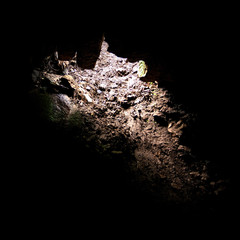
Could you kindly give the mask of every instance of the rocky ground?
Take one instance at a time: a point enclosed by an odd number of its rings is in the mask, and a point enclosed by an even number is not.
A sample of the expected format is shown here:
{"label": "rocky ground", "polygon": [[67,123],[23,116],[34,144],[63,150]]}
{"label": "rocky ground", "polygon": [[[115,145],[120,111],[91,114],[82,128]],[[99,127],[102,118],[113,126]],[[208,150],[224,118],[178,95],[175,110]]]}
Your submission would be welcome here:
{"label": "rocky ground", "polygon": [[[63,73],[54,61],[52,55],[45,59],[43,63],[32,70],[32,87],[29,92],[29,98],[34,118],[39,120],[43,127],[39,128],[38,133],[42,140],[36,145],[32,144],[38,155],[46,160],[37,164],[42,169],[48,166],[44,179],[51,183],[48,189],[50,194],[62,192],[66,188],[71,197],[80,191],[94,205],[100,207],[99,202],[104,203],[105,208],[110,203],[116,204],[118,209],[122,205],[129,210],[141,206],[142,211],[166,211],[196,214],[214,214],[221,208],[219,203],[227,193],[228,189],[229,179],[214,169],[214,165],[207,156],[203,157],[198,152],[196,147],[199,119],[198,113],[187,107],[176,99],[172,91],[165,87],[164,82],[171,83],[171,79],[168,73],[164,72],[164,67],[160,64],[154,65],[151,69],[151,62],[145,62],[150,65],[146,78],[138,77],[139,61],[122,57],[110,51],[109,43],[105,39],[102,43],[100,54],[93,68],[85,68],[69,65],[67,75]],[[56,179],[52,179],[52,170],[55,174]],[[37,180],[37,186],[41,186],[41,181]]]}

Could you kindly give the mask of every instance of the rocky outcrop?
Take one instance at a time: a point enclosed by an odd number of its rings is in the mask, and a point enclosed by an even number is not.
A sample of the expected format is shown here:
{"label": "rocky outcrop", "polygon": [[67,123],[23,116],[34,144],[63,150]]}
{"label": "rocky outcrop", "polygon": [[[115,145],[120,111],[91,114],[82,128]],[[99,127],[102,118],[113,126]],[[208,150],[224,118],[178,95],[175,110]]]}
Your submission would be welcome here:
{"label": "rocky outcrop", "polygon": [[[193,201],[197,198],[203,198],[207,196],[215,196],[217,192],[221,192],[224,188],[214,184],[208,171],[208,161],[199,158],[191,148],[194,137],[196,121],[197,117],[195,113],[188,110],[181,104],[175,101],[172,94],[157,81],[146,81],[138,76],[139,61],[130,62],[127,58],[119,57],[108,51],[108,43],[103,41],[99,55],[92,69],[84,68],[79,66],[71,68],[68,75],[57,74],[54,69],[44,68],[35,69],[32,76],[34,87],[31,96],[37,100],[39,108],[38,114],[42,118],[61,129],[74,143],[99,155],[108,164],[112,162],[120,166],[121,175],[125,176],[129,186],[137,191],[150,195],[160,202],[174,202],[183,203]],[[155,80],[161,73],[162,68],[150,73]]]}

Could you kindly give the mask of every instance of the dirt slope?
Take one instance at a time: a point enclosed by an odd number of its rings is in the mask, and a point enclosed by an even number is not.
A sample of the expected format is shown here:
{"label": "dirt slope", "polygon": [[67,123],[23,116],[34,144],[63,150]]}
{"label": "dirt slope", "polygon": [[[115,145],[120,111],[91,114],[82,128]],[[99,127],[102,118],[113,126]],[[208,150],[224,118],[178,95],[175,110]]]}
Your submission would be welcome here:
{"label": "dirt slope", "polygon": [[[173,93],[163,86],[162,82],[158,81],[160,76],[164,76],[166,81],[171,80],[161,64],[156,64],[148,69],[147,78],[138,78],[139,60],[135,61],[116,55],[108,50],[109,46],[108,41],[103,41],[99,56],[93,68],[83,68],[69,65],[68,75],[64,75],[51,56],[45,59],[45,63],[32,71],[33,87],[29,95],[36,116],[52,128],[57,136],[57,147],[53,153],[52,158],[60,156],[59,150],[70,158],[78,169],[74,169],[75,174],[82,171],[80,163],[83,153],[88,155],[84,161],[88,160],[92,162],[86,164],[93,174],[87,175],[91,180],[83,178],[83,182],[92,181],[91,186],[101,196],[107,193],[111,195],[111,191],[118,196],[124,193],[125,195],[123,202],[128,202],[127,197],[134,195],[134,199],[140,197],[148,202],[149,206],[153,203],[156,208],[168,205],[173,209],[177,206],[183,206],[184,210],[196,206],[203,206],[198,210],[193,210],[200,213],[203,208],[208,212],[214,211],[214,201],[224,195],[228,185],[228,180],[213,170],[210,159],[200,157],[195,150],[195,146],[198,123],[198,114],[191,110],[175,99]],[[106,187],[102,192],[98,180]],[[207,208],[203,207],[208,200]],[[90,160],[90,156],[94,156],[94,160]]]}

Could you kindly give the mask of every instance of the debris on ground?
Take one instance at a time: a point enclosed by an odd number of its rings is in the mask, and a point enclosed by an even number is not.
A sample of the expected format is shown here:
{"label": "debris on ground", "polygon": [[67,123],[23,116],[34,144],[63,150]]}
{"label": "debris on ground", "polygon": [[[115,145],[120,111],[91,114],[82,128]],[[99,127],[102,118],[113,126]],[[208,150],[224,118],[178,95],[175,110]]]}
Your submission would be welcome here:
{"label": "debris on ground", "polygon": [[[48,56],[42,66],[33,70],[32,78],[34,87],[38,91],[38,95],[50,99],[48,107],[40,111],[47,111],[47,114],[40,114],[70,132],[76,141],[80,140],[91,151],[95,151],[104,158],[113,159],[121,159],[129,184],[135,189],[151,195],[156,199],[161,199],[161,201],[186,202],[209,195],[215,195],[224,190],[222,179],[214,179],[209,173],[208,159],[201,159],[192,151],[191,142],[194,137],[194,127],[196,123],[197,115],[185,109],[183,105],[175,102],[172,94],[157,81],[144,82],[144,76],[150,74],[144,67],[146,63],[142,60],[131,63],[127,58],[120,57],[108,51],[108,43],[103,41],[101,51],[93,69],[84,69],[71,64],[67,66],[67,71],[62,71],[54,61],[54,56]],[[139,74],[139,67],[143,68]]]}

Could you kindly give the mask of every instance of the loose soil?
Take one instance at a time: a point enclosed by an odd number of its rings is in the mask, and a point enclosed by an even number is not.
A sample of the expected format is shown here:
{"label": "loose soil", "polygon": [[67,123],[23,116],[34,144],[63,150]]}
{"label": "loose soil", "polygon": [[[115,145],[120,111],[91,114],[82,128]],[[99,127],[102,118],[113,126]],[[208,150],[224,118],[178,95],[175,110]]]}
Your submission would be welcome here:
{"label": "loose soil", "polygon": [[[198,113],[178,99],[170,87],[173,83],[170,74],[165,68],[162,62],[151,62],[151,58],[146,53],[131,59],[110,51],[111,47],[107,40],[103,40],[99,54],[93,67],[89,68],[81,66],[69,66],[67,75],[63,74],[51,55],[32,71],[32,86],[29,92],[30,107],[32,114],[29,120],[33,130],[29,138],[39,136],[38,144],[32,143],[32,150],[36,150],[39,160],[33,165],[38,167],[33,175],[38,174],[37,189],[41,188],[44,181],[45,190],[52,196],[56,194],[60,197],[63,192],[75,200],[80,198],[96,210],[105,211],[113,205],[114,211],[137,212],[165,213],[170,215],[174,213],[197,215],[201,214],[212,215],[217,213],[222,206],[222,201],[228,193],[229,180],[209,157],[200,153],[201,143],[198,138],[199,130],[199,117]],[[148,72],[145,78],[138,78],[139,60],[145,60],[148,65]],[[36,124],[40,125],[36,131]],[[40,168],[44,176],[39,173]]]}

